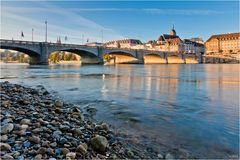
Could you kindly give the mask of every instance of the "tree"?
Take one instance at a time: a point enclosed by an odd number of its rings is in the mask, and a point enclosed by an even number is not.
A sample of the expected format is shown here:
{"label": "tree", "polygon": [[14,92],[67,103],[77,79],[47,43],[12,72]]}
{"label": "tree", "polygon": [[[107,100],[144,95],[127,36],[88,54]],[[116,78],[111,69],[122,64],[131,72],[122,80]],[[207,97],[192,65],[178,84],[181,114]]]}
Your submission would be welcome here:
{"label": "tree", "polygon": [[50,61],[54,63],[61,61],[60,60],[59,53],[57,52],[55,52],[51,54],[50,57]]}

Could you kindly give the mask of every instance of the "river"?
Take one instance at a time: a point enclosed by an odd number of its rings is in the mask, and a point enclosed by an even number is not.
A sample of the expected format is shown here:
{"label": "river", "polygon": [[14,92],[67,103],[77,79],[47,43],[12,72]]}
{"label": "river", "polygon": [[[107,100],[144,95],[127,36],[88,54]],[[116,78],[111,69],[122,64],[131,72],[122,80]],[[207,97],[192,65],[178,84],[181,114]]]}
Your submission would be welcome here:
{"label": "river", "polygon": [[99,121],[105,121],[109,123],[114,127],[116,131],[122,132],[132,137],[137,143],[150,148],[155,151],[179,148],[186,150],[198,158],[216,158],[239,157],[239,151],[239,75],[240,69],[238,64],[214,64],[180,65],[176,64],[168,65],[117,65],[113,66],[91,65],[62,65],[34,66],[14,64],[1,64],[1,81],[7,81],[31,86],[42,85],[55,95],[72,103],[80,105],[83,109],[87,107],[94,107],[98,110],[92,117]]}

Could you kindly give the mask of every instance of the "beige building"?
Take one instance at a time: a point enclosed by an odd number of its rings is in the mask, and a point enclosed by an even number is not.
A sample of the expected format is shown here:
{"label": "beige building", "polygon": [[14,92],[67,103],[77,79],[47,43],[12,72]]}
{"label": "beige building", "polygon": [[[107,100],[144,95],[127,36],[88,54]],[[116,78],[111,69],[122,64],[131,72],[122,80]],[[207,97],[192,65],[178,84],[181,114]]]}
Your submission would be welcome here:
{"label": "beige building", "polygon": [[126,48],[139,49],[143,49],[144,47],[144,46],[140,40],[132,39],[126,39],[122,40],[110,41],[104,44],[105,47],[121,48]]}
{"label": "beige building", "polygon": [[206,48],[206,52],[207,54],[212,53],[240,53],[240,33],[230,33],[226,34],[212,35],[205,43]]}

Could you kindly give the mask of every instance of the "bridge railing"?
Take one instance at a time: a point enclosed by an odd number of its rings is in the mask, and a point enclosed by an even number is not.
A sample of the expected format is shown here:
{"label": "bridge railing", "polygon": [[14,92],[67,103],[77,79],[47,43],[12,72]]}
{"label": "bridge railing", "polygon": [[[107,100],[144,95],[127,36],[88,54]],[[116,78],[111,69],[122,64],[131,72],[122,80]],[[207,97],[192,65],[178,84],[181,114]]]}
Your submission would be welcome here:
{"label": "bridge railing", "polygon": [[38,44],[42,42],[35,42],[37,41],[32,42],[34,41],[29,41],[15,40],[10,40],[0,39],[0,45],[4,43],[13,44]]}

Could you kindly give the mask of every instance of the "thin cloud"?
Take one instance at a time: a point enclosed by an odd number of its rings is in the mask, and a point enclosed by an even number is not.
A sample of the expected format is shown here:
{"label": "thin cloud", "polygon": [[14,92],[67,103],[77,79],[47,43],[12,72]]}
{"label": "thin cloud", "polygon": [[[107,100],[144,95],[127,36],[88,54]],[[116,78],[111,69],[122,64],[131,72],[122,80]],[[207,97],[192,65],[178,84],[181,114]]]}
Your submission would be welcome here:
{"label": "thin cloud", "polygon": [[[68,38],[74,41],[82,41],[82,35],[86,36],[85,37],[85,42],[87,38],[92,41],[101,41],[102,38],[100,32],[102,31],[108,35],[108,37],[104,37],[104,40],[123,38],[120,34],[116,33],[113,29],[105,27],[79,15],[68,10],[47,4],[48,3],[40,4],[44,6],[42,8],[38,7],[33,8],[23,7],[2,7],[1,18],[3,23],[1,25],[1,33],[2,37],[6,37],[9,34],[9,37],[13,37],[14,33],[10,34],[8,28],[11,28],[11,32],[15,29],[15,34],[18,35],[21,28],[26,28],[33,27],[37,30],[41,30],[44,32],[45,25],[40,19],[29,16],[25,13],[34,13],[31,15],[38,15],[39,12],[56,16],[61,19],[65,22],[62,26],[50,24],[48,24],[50,39],[55,40],[57,36],[63,36],[68,35]],[[75,28],[65,26],[66,23],[71,24]],[[39,36],[37,35],[35,39],[39,38],[44,36]],[[27,36],[30,34],[26,34]]]}
{"label": "thin cloud", "polygon": [[161,14],[165,15],[163,14],[170,15],[208,15],[219,14],[223,14],[223,12],[211,10],[193,10],[185,9],[181,10],[177,9],[163,9],[151,8],[147,8],[142,10],[146,11],[145,12],[153,14]]}
{"label": "thin cloud", "polygon": [[[51,6],[48,6],[48,8],[44,8],[34,7],[30,8],[28,7],[2,7],[9,10],[11,10],[14,12],[28,13],[45,12],[54,12],[52,13],[61,12],[66,12],[63,14],[74,14],[82,12],[143,12],[151,14],[173,15],[209,15],[218,14],[222,14],[225,12],[213,10],[202,10],[196,9],[198,10],[192,9],[170,9],[150,8],[63,8],[65,9],[59,8],[55,8]],[[48,9],[51,8],[51,10]]]}

